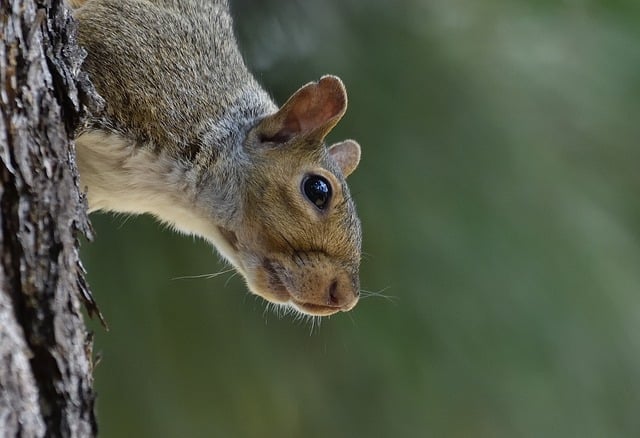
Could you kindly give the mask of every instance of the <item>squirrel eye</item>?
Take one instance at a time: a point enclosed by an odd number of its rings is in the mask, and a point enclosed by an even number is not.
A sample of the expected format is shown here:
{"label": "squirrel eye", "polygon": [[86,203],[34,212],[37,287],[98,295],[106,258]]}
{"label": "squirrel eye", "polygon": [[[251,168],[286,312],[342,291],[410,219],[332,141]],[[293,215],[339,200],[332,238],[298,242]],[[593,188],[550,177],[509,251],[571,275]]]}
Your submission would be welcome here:
{"label": "squirrel eye", "polygon": [[303,192],[307,199],[319,209],[323,210],[328,206],[332,191],[330,183],[323,177],[315,175],[311,175],[304,179],[302,185]]}

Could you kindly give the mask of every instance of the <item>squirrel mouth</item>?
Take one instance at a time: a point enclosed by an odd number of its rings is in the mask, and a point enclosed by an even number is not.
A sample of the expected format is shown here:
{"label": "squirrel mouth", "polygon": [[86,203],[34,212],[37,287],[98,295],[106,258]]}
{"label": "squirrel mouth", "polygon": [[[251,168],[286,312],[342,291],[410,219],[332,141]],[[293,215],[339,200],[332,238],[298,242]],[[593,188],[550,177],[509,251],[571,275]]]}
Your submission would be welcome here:
{"label": "squirrel mouth", "polygon": [[342,310],[341,307],[334,306],[320,305],[300,302],[292,298],[290,302],[292,306],[301,312],[312,315],[317,316],[328,316],[336,313]]}
{"label": "squirrel mouth", "polygon": [[298,300],[289,291],[285,283],[288,273],[278,263],[266,258],[261,265],[267,273],[269,294],[269,300],[289,304],[297,310],[303,313],[316,316],[329,316],[342,310],[342,306],[329,304],[325,305],[315,304]]}

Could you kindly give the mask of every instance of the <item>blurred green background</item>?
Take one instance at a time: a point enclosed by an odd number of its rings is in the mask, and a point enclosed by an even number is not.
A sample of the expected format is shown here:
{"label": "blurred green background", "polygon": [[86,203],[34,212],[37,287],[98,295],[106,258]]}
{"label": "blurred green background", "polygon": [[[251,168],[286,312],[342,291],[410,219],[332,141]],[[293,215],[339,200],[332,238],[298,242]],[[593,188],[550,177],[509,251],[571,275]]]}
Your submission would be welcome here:
{"label": "blurred green background", "polygon": [[354,311],[326,319],[313,331],[309,323],[265,312],[265,302],[248,294],[240,278],[229,273],[213,279],[177,279],[226,269],[206,243],[173,234],[150,219],[93,215],[97,239],[81,248],[92,288],[111,329],[108,333],[92,322],[102,359],[96,371],[99,425],[103,437],[640,437],[640,4],[637,0],[597,1],[416,0],[412,1],[337,0],[318,2],[232,0],[239,42],[253,72],[280,103],[302,84],[329,72],[341,76],[350,94],[349,111],[328,140],[356,137],[363,145],[363,161],[350,180],[364,228],[363,288],[392,298],[364,298]]}

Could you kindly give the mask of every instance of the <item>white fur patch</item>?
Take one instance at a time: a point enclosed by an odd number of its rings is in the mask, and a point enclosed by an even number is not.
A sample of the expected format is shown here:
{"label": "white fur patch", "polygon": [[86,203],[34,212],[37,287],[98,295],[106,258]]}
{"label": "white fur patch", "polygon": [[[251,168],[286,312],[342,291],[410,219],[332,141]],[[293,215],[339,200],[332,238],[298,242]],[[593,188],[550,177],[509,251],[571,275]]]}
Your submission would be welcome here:
{"label": "white fur patch", "polygon": [[196,206],[195,191],[196,171],[181,164],[162,151],[158,154],[135,145],[132,141],[117,135],[94,131],[83,134],[76,140],[79,172],[82,187],[87,190],[90,212],[99,210],[133,214],[149,213],[181,232],[202,237],[209,241],[240,271],[244,272],[242,264],[235,252],[220,235],[213,218],[209,218]]}

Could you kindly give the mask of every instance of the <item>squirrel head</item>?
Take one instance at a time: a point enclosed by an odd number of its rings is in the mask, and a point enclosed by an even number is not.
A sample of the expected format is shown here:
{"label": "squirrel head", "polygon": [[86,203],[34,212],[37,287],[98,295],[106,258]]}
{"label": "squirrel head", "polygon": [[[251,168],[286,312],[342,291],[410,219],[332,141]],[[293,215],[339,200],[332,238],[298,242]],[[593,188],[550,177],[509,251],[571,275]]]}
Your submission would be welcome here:
{"label": "squirrel head", "polygon": [[344,114],[347,104],[346,90],[339,78],[325,75],[317,82],[304,85],[275,113],[262,119],[249,131],[244,147],[249,157],[250,170],[245,173],[244,183],[246,187],[240,222],[231,229],[221,227],[220,232],[232,253],[229,257],[243,274],[251,291],[271,302],[289,305],[306,314],[322,316],[349,310],[357,304],[359,293],[359,266],[361,254],[361,227],[345,179],[357,166],[360,159],[360,146],[354,140],[346,140],[327,147],[323,140]]}

